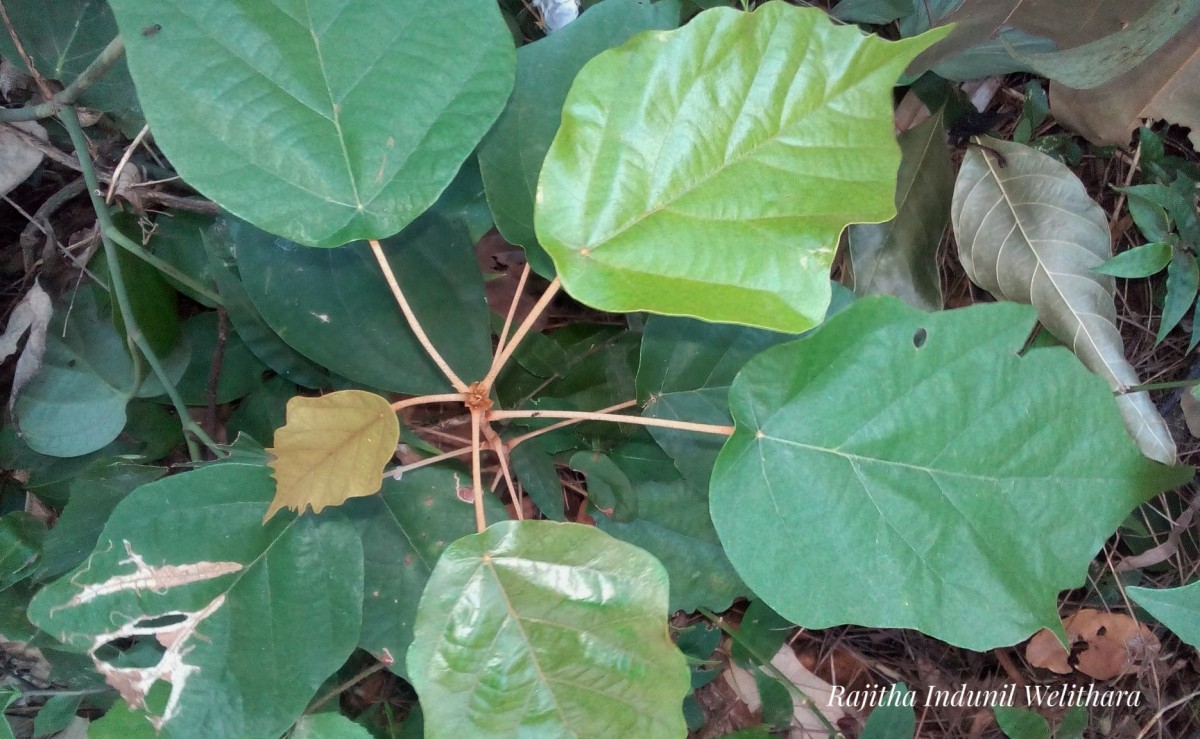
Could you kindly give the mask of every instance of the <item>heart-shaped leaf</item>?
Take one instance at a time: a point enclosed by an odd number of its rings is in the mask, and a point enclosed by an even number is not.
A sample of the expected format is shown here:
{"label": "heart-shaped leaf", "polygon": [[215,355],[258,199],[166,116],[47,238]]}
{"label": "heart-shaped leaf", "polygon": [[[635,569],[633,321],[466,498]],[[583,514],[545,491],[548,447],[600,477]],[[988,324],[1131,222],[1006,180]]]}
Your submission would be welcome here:
{"label": "heart-shaped leaf", "polygon": [[[1116,325],[1113,278],[1093,271],[1112,256],[1106,216],[1072,172],[1056,159],[1020,144],[985,138],[982,143],[1003,156],[1003,160],[976,147],[969,148],[956,182],[951,215],[963,267],[972,281],[1003,299],[1033,304],[1044,327],[1074,351],[1084,365],[1105,379],[1113,390],[1120,391],[1140,383],[1135,371],[1125,358],[1123,341]],[[1147,457],[1172,465],[1176,459],[1176,448],[1166,424],[1146,393],[1121,394],[1116,400],[1130,434]]]}
{"label": "heart-shaped leaf", "polygon": [[299,5],[282,0],[234,4],[225,0],[175,0],[150,4],[136,0],[111,1],[125,42],[130,70],[155,139],[187,182],[235,214],[266,230],[307,245],[333,247],[358,239],[382,238],[398,232],[434,202],[499,114],[512,88],[515,61],[511,36],[493,0],[458,0],[447,4],[420,0],[313,0]]}
{"label": "heart-shaped leaf", "polygon": [[[927,315],[887,297],[859,300],[807,338],[769,349],[748,363],[731,386],[729,403],[737,428],[717,459],[710,495],[712,518],[730,559],[751,590],[787,619],[814,629],[848,622],[873,627],[911,627],[953,644],[979,650],[1016,643],[1042,627],[1062,630],[1056,604],[1059,591],[1083,584],[1091,558],[1135,505],[1189,478],[1191,469],[1166,467],[1145,459],[1129,442],[1106,386],[1060,348],[1045,348],[1018,355],[1033,324],[1032,309],[1008,302]],[[836,388],[861,388],[850,404]]]}
{"label": "heart-shaped leaf", "polygon": [[439,559],[420,603],[408,668],[425,713],[427,737],[607,736],[652,739],[683,736],[687,730],[680,707],[690,683],[684,657],[670,640],[665,625],[668,590],[666,572],[653,557],[594,528],[575,524],[531,520],[502,522],[453,543]]}
{"label": "heart-shaped leaf", "polygon": [[1157,589],[1134,587],[1127,587],[1126,591],[1130,598],[1144,608],[1181,639],[1194,647],[1200,648],[1200,581],[1181,587],[1169,589]]}
{"label": "heart-shaped leaf", "polygon": [[903,68],[917,53],[945,35],[944,29],[893,44],[832,22],[823,11],[771,1],[748,14],[724,7],[703,12],[677,32],[641,34],[622,46],[598,55],[581,70],[564,105],[562,125],[546,158],[538,186],[535,221],[538,238],[553,260],[567,292],[591,306],[612,311],[644,310],[791,331],[804,330],[822,321],[829,299],[828,273],[840,233],[848,223],[887,220],[894,212],[895,171],[900,158],[892,131],[891,89]]}
{"label": "heart-shaped leaf", "polygon": [[293,397],[287,404],[286,425],[275,432],[275,446],[268,450],[274,457],[270,464],[276,480],[276,495],[266,513],[266,521],[284,506],[301,514],[309,506],[316,514],[327,506],[339,505],[349,498],[373,494],[381,488],[383,466],[393,457],[399,438],[399,422],[388,401],[372,393],[356,390],[345,390],[314,398],[301,396]]}
{"label": "heart-shaped leaf", "polygon": [[[169,739],[226,739],[278,736],[297,718],[323,681],[343,664],[358,642],[362,597],[362,549],[354,528],[338,510],[316,517],[279,516],[263,526],[262,519],[274,486],[265,466],[225,462],[160,480],[135,490],[116,507],[90,557],[70,575],[45,587],[29,606],[29,620],[73,648],[89,652],[97,668],[130,705],[151,711],[150,720]],[[107,644],[136,637],[161,643],[164,651],[155,665],[106,660]],[[158,705],[150,688],[169,683],[169,697]]]}

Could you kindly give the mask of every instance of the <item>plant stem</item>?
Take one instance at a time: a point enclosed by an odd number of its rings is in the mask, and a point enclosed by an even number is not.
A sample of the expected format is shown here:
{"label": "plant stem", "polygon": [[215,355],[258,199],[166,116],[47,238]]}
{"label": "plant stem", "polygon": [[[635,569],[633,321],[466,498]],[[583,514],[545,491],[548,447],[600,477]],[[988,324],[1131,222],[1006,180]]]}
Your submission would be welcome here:
{"label": "plant stem", "polygon": [[430,457],[405,465],[394,468],[389,472],[383,474],[393,476],[397,473],[402,474],[406,472],[469,454],[473,451],[471,446],[467,446]]}
{"label": "plant stem", "polygon": [[1128,387],[1115,394],[1121,395],[1139,392],[1165,390],[1190,387],[1200,385],[1200,378],[1193,379],[1142,384]]}
{"label": "plant stem", "polygon": [[391,404],[392,410],[397,412],[405,408],[428,404],[462,401],[466,398],[462,393],[449,393],[445,394],[424,395],[406,399]]}
{"label": "plant stem", "polygon": [[544,410],[518,410],[504,411],[489,411],[487,420],[499,420],[521,418],[555,418],[604,421],[665,428],[724,436],[733,435],[734,427],[729,426],[650,418],[600,412],[587,412]]}
{"label": "plant stem", "polygon": [[556,277],[549,285],[546,290],[528,314],[512,338],[495,357],[487,375],[482,382],[483,387],[490,388],[494,381],[522,340],[544,311],[561,286],[559,279]]}
{"label": "plant stem", "polygon": [[[193,461],[200,461],[201,456],[195,442],[195,438],[220,457],[221,451],[202,429],[191,419],[186,406],[137,324],[123,278],[116,247],[102,228],[100,234],[108,265],[112,288],[125,325],[128,340],[135,345],[163,386],[177,413],[183,429],[190,456]],[[77,152],[94,210],[102,223],[107,217],[107,207],[100,198],[96,175],[87,152],[87,143],[75,109],[67,105],[59,114]]]}
{"label": "plant stem", "polygon": [[393,271],[378,241],[373,239],[368,241],[383,274],[394,296],[412,331],[431,359],[438,367],[456,391],[465,394],[469,388],[446,362],[431,342],[411,308],[400,287]]}
{"label": "plant stem", "polygon": [[501,354],[504,348],[506,340],[518,307],[523,290],[530,272],[530,265],[527,261],[522,271],[501,331],[499,335],[496,350],[497,355]]}
{"label": "plant stem", "polygon": [[[110,239],[123,248],[154,267],[166,275],[174,279],[217,306],[223,305],[223,301],[218,294],[200,284],[174,266],[151,253],[120,231],[112,222],[106,206],[102,213],[98,212],[98,216],[101,223],[102,235]],[[94,190],[98,190],[97,186],[92,188]]]}
{"label": "plant stem", "polygon": [[[124,39],[118,34],[73,82],[46,102],[35,105],[12,109],[0,109],[0,121],[14,122],[19,121],[29,121],[54,116],[73,104],[80,96],[106,73],[109,69],[124,53]],[[80,152],[81,160],[86,150]]]}
{"label": "plant stem", "polygon": [[502,476],[509,488],[511,497],[518,520],[524,520],[524,517],[517,488],[511,475],[508,462],[508,448],[503,440],[491,427],[489,423],[483,423],[481,430],[489,446],[498,458]]}
{"label": "plant stem", "polygon": [[[575,424],[580,423],[583,419],[568,419],[540,429],[535,430],[514,438],[508,442],[507,446],[510,451],[522,443],[538,436]],[[600,413],[609,413],[631,407],[636,406],[636,401],[632,400],[607,407],[596,412]]]}
{"label": "plant stem", "polygon": [[481,426],[484,422],[482,418],[484,411],[474,409],[471,413],[471,439],[473,500],[476,520],[477,532],[482,533],[487,527],[483,501],[483,492],[481,480],[481,467],[480,454],[481,450],[480,437]]}

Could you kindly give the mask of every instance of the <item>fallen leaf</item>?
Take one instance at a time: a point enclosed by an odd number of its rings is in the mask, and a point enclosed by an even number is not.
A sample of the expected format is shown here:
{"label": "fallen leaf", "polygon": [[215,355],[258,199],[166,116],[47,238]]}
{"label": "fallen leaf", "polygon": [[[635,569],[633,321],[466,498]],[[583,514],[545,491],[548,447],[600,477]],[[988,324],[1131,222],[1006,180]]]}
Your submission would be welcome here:
{"label": "fallen leaf", "polygon": [[387,400],[373,393],[348,389],[316,398],[297,396],[288,401],[286,415],[286,424],[275,432],[275,447],[268,450],[275,458],[269,463],[276,481],[276,493],[263,520],[269,520],[280,508],[287,507],[299,513],[309,506],[316,514],[327,506],[339,505],[349,498],[373,494],[381,488],[383,467],[391,459],[399,440],[399,423]]}
{"label": "fallen leaf", "polygon": [[1071,649],[1069,653],[1053,634],[1045,629],[1035,634],[1026,647],[1026,658],[1033,666],[1048,669],[1059,674],[1068,674],[1074,669],[1096,680],[1110,680],[1140,669],[1160,651],[1160,643],[1149,628],[1123,613],[1108,613],[1091,609],[1081,609],[1062,621]]}
{"label": "fallen leaf", "polygon": [[1099,87],[1088,90],[1077,90],[1052,83],[1050,87],[1051,113],[1058,122],[1074,130],[1095,144],[1127,144],[1134,129],[1145,119],[1160,119],[1192,129],[1189,136],[1194,148],[1200,149],[1200,21],[1193,19],[1191,24],[1143,62],[1124,74]]}
{"label": "fallen leaf", "polygon": [[11,410],[21,390],[40,370],[46,347],[46,333],[53,311],[50,297],[36,280],[32,287],[11,314],[5,331],[0,337],[0,362],[4,361],[16,351],[20,339],[28,330],[29,338],[17,361],[8,406]]}
{"label": "fallen leaf", "polygon": [[[789,738],[794,739],[824,738],[830,735],[828,725],[836,725],[850,714],[839,705],[832,705],[833,686],[808,670],[790,647],[784,644],[770,662],[803,696],[793,693],[794,710]],[[742,700],[751,712],[757,712],[763,706],[753,673],[732,663],[730,667],[724,674],[724,678]]]}
{"label": "fallen leaf", "polygon": [[[9,130],[0,128],[0,195],[6,195],[19,185],[35,171],[44,157],[43,153],[29,145],[23,138]],[[47,132],[40,124],[31,121],[8,124],[44,141],[47,139]]]}

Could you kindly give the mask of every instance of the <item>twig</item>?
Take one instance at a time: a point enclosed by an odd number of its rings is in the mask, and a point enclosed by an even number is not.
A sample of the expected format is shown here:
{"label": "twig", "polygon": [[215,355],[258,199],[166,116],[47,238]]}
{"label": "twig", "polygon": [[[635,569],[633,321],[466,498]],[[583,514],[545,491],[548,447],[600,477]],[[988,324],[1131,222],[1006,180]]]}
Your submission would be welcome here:
{"label": "twig", "polygon": [[223,453],[202,428],[191,419],[185,403],[137,324],[124,282],[115,244],[107,236],[103,224],[107,221],[111,225],[106,206],[99,196],[99,186],[87,155],[87,143],[75,109],[67,105],[59,114],[77,152],[94,209],[101,224],[100,234],[109,268],[112,289],[124,321],[128,340],[135,345],[160,381],[178,414],[191,459],[200,462],[200,453],[193,439],[197,439],[219,457]]}
{"label": "twig", "polygon": [[466,446],[457,449],[417,461],[406,465],[402,465],[384,473],[387,476],[395,477],[404,473],[450,459],[456,458],[470,454],[473,450],[471,446]]}
{"label": "twig", "polygon": [[[568,426],[580,423],[584,419],[568,419],[540,429],[535,430],[514,438],[508,442],[508,449],[510,451],[522,443],[538,436],[555,431]],[[636,401],[632,400],[607,407],[596,412],[600,413],[609,413],[631,407],[636,406]]]}
{"label": "twig", "polygon": [[1148,391],[1166,390],[1180,388],[1185,388],[1200,385],[1200,379],[1190,379],[1186,380],[1170,381],[1143,384],[1130,386],[1114,394],[1120,395]]}
{"label": "twig", "polygon": [[464,383],[443,358],[429,339],[411,308],[400,287],[389,263],[378,241],[373,239],[368,241],[394,297],[406,319],[411,329],[431,359],[439,368],[455,390],[463,394],[467,393],[468,385]]}
{"label": "twig", "polygon": [[77,78],[62,91],[54,95],[48,101],[35,105],[12,109],[0,109],[0,121],[28,121],[54,116],[73,104],[80,96],[106,73],[109,69],[124,54],[124,45],[122,37],[117,35]]}
{"label": "twig", "polygon": [[1147,724],[1144,725],[1138,734],[1135,739],[1143,739],[1160,720],[1170,711],[1178,707],[1187,703],[1200,696],[1200,691],[1196,691],[1177,700],[1165,706],[1156,713]]}
{"label": "twig", "polygon": [[485,423],[481,429],[489,447],[497,456],[503,477],[509,488],[511,497],[516,511],[518,520],[525,520],[520,503],[520,497],[516,486],[511,475],[508,463],[508,449],[501,437],[491,428],[490,424]]}
{"label": "twig", "polygon": [[22,61],[25,65],[43,97],[48,100],[52,98],[53,94],[45,80],[36,68],[31,58],[27,52],[12,22],[2,1],[0,1],[0,15],[17,52]]}
{"label": "twig", "polygon": [[501,331],[499,335],[496,350],[497,355],[502,353],[506,340],[518,307],[523,290],[531,268],[527,260],[522,271],[511,302]]}
{"label": "twig", "polygon": [[125,150],[113,171],[113,175],[109,183],[109,186],[105,196],[105,202],[111,204],[121,172],[129,161],[137,147],[149,131],[148,125],[144,125],[134,139]]}
{"label": "twig", "polygon": [[561,284],[557,276],[550,284],[526,317],[511,339],[495,357],[487,375],[481,383],[489,389],[494,381],[522,340],[538,319],[560,288]]}
{"label": "twig", "polygon": [[651,418],[599,412],[588,412],[545,410],[488,411],[487,420],[498,420],[522,418],[554,418],[605,421],[666,428],[725,436],[734,434],[734,426],[729,426]]}
{"label": "twig", "polygon": [[471,413],[471,421],[472,431],[471,438],[473,502],[474,506],[477,532],[482,533],[486,528],[487,524],[484,510],[480,455],[481,450],[480,437],[481,426],[485,423],[482,418],[484,411],[474,409]]}
{"label": "twig", "polygon": [[333,698],[339,695],[371,675],[384,669],[387,666],[382,662],[376,662],[358,673],[349,679],[333,688],[310,704],[305,711],[306,715],[312,714],[319,708]]}
{"label": "twig", "polygon": [[1118,193],[1118,197],[1113,210],[1112,216],[1109,222],[1109,228],[1110,236],[1119,218],[1120,212],[1125,203],[1126,198],[1126,194],[1123,189],[1129,187],[1138,168],[1142,151],[1142,147],[1139,139],[1139,143],[1136,148],[1122,187]]}
{"label": "twig", "polygon": [[50,196],[29,219],[29,223],[21,233],[19,241],[23,254],[32,263],[31,255],[36,243],[36,235],[39,230],[49,238],[54,238],[53,230],[49,224],[49,217],[67,202],[82,193],[86,187],[85,179],[81,175]]}
{"label": "twig", "polygon": [[406,399],[391,404],[392,410],[397,412],[405,408],[428,404],[462,401],[466,398],[462,393],[449,393],[445,394],[424,395]]}

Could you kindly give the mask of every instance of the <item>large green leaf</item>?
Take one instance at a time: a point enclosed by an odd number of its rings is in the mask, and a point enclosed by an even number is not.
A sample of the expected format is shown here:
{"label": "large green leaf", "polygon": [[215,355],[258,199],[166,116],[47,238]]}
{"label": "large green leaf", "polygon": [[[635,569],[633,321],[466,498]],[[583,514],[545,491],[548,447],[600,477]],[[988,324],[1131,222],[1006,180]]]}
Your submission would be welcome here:
{"label": "large green leaf", "polygon": [[1161,466],[1142,457],[1126,437],[1106,386],[1060,348],[1039,349],[1018,355],[1034,323],[1033,310],[1008,302],[928,315],[886,297],[860,300],[808,338],[768,350],[745,365],[729,392],[736,430],[716,461],[710,497],[713,521],[729,557],[749,587],[785,618],[814,629],[843,623],[913,628],[962,647],[981,649],[1013,644],[1044,626],[1061,632],[1056,603],[1058,591],[1083,584],[1090,559],[1135,505],[1189,478],[1191,469]]}
{"label": "large green leaf", "polygon": [[20,436],[30,448],[39,453],[62,457],[80,456],[101,448],[116,439],[126,424],[126,406],[133,394],[133,366],[124,341],[112,324],[110,316],[99,308],[94,285],[83,285],[74,293],[72,310],[55,310],[46,339],[46,350],[39,373],[22,389],[13,410]]}
{"label": "large green leaf", "polygon": [[[186,181],[239,216],[265,229],[311,246],[337,246],[356,239],[381,238],[398,232],[435,201],[498,115],[512,87],[515,60],[511,37],[492,0],[458,0],[446,4],[419,0],[275,0],[252,3],[200,0],[147,3],[137,0],[112,0],[138,94],[157,142]],[[147,26],[159,26],[157,33],[142,34]]]}
{"label": "large green leaf", "polygon": [[1181,587],[1169,589],[1157,589],[1133,587],[1125,588],[1128,596],[1145,609],[1181,639],[1194,647],[1200,648],[1200,581]]}
{"label": "large green leaf", "polygon": [[928,310],[940,310],[943,302],[937,251],[949,220],[951,196],[954,184],[954,173],[946,143],[946,134],[940,115],[936,115],[899,137],[902,155],[895,197],[897,215],[887,223],[854,225],[848,230],[849,252],[853,269],[853,288],[858,295],[890,294],[912,305]]}
{"label": "large green leaf", "polygon": [[668,572],[670,583],[669,610],[691,612],[701,606],[720,613],[730,607],[734,598],[748,594],[746,588],[726,557],[708,513],[707,488],[689,484],[674,466],[671,459],[652,442],[643,437],[626,442],[613,453],[612,459],[629,480],[637,503],[637,518],[628,522],[621,522],[614,516],[596,515],[597,527],[615,537],[646,550],[657,558]]}
{"label": "large green leaf", "polygon": [[[378,495],[348,501],[342,508],[359,527],[364,549],[364,583],[363,622],[359,645],[382,659],[387,655],[392,661],[388,667],[397,674],[407,677],[405,658],[413,637],[413,627],[421,594],[439,556],[450,543],[475,531],[473,508],[458,497],[457,489],[469,480],[469,472],[441,465],[417,469],[405,474],[399,481],[387,476]],[[488,518],[500,521],[507,515],[496,497],[488,495],[485,500]]]}
{"label": "large green leaf", "polygon": [[667,574],[652,556],[588,526],[544,521],[505,521],[452,543],[437,563],[421,601],[407,666],[424,708],[427,737],[605,736],[649,738],[682,736],[687,732],[680,707],[690,683],[684,657],[669,639],[666,628]]}
{"label": "large green leaf", "polygon": [[[361,242],[330,250],[307,250],[232,218],[225,223],[228,240],[235,250],[244,288],[265,321],[285,341],[313,361],[356,382],[383,389],[415,394],[447,392],[447,382],[416,340],[400,311],[367,244]],[[484,377],[490,362],[490,332],[483,283],[470,241],[463,227],[434,216],[425,216],[382,244],[408,301],[441,354],[467,382]]]}
{"label": "large green leaf", "polygon": [[[117,506],[87,561],[72,574],[46,587],[34,599],[28,612],[32,623],[73,647],[88,650],[98,668],[132,706],[157,682],[170,682],[171,691],[165,705],[150,705],[151,719],[167,737],[207,739],[277,736],[297,718],[324,679],[340,667],[358,641],[362,598],[362,549],[353,526],[337,510],[318,516],[279,515],[264,526],[261,522],[274,488],[265,466],[225,463],[177,475],[141,487]],[[158,664],[132,667],[101,661],[97,650],[108,643],[133,637],[160,638],[166,648]]]}
{"label": "large green leaf", "polygon": [[[1074,351],[1084,365],[1105,379],[1113,390],[1121,391],[1140,382],[1135,370],[1125,358],[1123,340],[1116,325],[1115,286],[1113,278],[1093,271],[1111,256],[1110,237],[1105,213],[1089,196],[1081,181],[1060,161],[1020,144],[985,138],[984,143],[1005,160],[972,146],[965,156],[955,186],[951,212],[961,262],[970,279],[999,298],[1033,304],[1044,327]],[[1165,423],[1146,392],[1119,395],[1116,400],[1129,432],[1147,456],[1165,463],[1175,463],[1177,450]]]}
{"label": "large green leaf", "polygon": [[537,241],[534,229],[534,202],[537,183],[545,156],[559,127],[563,102],[576,75],[586,62],[600,52],[621,44],[637,32],[650,29],[672,29],[679,25],[680,9],[678,0],[607,0],[590,9],[563,29],[517,51],[516,84],[510,101],[479,149],[479,164],[497,228],[508,242],[525,246],[532,266],[541,274],[548,275],[554,270]]}
{"label": "large green leaf", "polygon": [[642,310],[793,331],[819,324],[829,301],[828,272],[841,231],[849,222],[884,221],[894,213],[893,196],[899,153],[892,132],[891,88],[904,65],[945,31],[890,44],[850,26],[836,26],[822,10],[771,2],[748,14],[724,7],[703,12],[679,31],[641,35],[591,60],[579,74],[563,108],[563,123],[546,158],[538,188],[535,223],[539,240],[553,259],[567,291],[587,304],[610,311]]}

